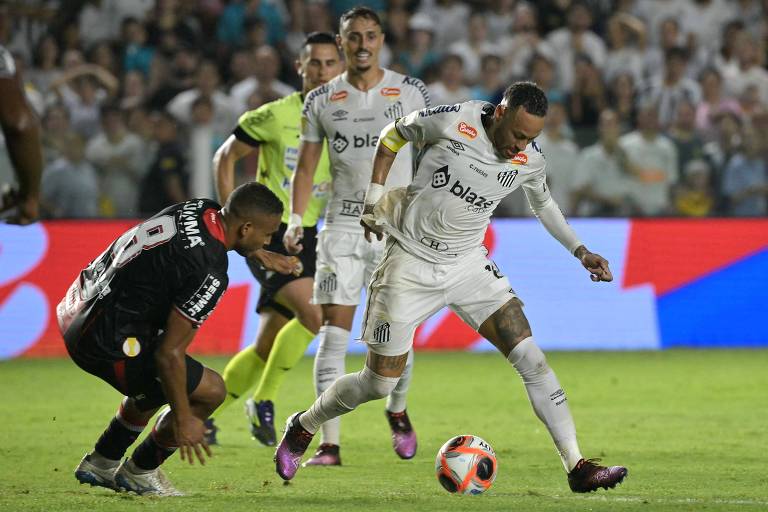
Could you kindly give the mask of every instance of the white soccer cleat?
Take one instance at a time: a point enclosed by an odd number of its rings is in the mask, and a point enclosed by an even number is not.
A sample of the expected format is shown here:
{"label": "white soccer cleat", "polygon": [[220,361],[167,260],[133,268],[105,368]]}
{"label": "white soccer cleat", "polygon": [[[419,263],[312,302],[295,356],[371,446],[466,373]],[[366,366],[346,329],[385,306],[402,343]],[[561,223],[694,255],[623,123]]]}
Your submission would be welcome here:
{"label": "white soccer cleat", "polygon": [[106,468],[100,467],[94,464],[90,459],[90,454],[86,454],[75,469],[75,478],[82,484],[89,484],[92,486],[99,486],[114,490],[119,490],[114,479],[117,468],[117,466]]}
{"label": "white soccer cleat", "polygon": [[159,468],[147,472],[139,470],[130,459],[126,459],[116,471],[114,481],[118,488],[141,495],[170,496],[184,496],[184,494],[176,489],[170,482],[164,472]]}

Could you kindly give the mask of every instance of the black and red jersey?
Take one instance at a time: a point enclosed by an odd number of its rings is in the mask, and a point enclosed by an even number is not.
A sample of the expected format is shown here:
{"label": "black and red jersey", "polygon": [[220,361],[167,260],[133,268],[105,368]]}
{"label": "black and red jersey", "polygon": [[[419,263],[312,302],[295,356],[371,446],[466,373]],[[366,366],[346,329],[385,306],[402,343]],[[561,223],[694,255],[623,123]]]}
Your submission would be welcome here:
{"label": "black and red jersey", "polygon": [[[227,269],[228,265],[227,249],[224,244],[224,228],[219,213],[220,205],[207,199],[195,199],[171,206],[124,233],[82,271],[57,307],[59,326],[66,340],[94,340],[88,343],[96,346],[81,347],[95,357],[111,359],[125,356],[123,344],[126,338],[138,338],[147,349],[147,342],[153,343],[165,326],[172,307],[196,326],[200,325],[212,312],[228,285]],[[90,330],[94,330],[94,336],[83,336]]]}

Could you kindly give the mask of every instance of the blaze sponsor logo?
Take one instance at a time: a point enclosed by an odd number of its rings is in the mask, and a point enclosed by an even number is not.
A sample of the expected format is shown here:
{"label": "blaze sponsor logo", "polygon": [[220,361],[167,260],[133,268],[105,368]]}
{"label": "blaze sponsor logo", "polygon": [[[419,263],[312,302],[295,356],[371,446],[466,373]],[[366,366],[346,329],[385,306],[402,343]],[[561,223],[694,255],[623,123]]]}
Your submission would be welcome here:
{"label": "blaze sponsor logo", "polygon": [[384,87],[386,88],[382,88],[380,92],[382,96],[389,97],[396,97],[400,96],[401,92],[402,91],[398,88],[394,87]]}
{"label": "blaze sponsor logo", "polygon": [[448,172],[448,166],[444,166],[434,171],[432,178],[432,188],[439,188],[443,187],[447,185],[450,179],[450,175]]}
{"label": "blaze sponsor logo", "polygon": [[334,136],[334,139],[330,146],[338,153],[341,153],[348,147],[349,143],[348,139],[344,135],[337,131]]}
{"label": "blaze sponsor logo", "polygon": [[344,100],[348,95],[348,91],[340,91],[331,95],[330,100],[332,102]]}
{"label": "blaze sponsor logo", "polygon": [[458,178],[452,185],[448,191],[456,197],[462,199],[468,203],[467,210],[473,213],[483,213],[492,207],[494,203],[494,200],[489,200],[473,191],[471,185],[463,185]]}
{"label": "blaze sponsor logo", "polygon": [[471,140],[476,138],[478,134],[477,129],[466,123],[462,121],[458,124],[457,129],[460,134],[470,139]]}
{"label": "blaze sponsor logo", "polygon": [[497,180],[502,186],[506,187],[510,187],[515,179],[519,172],[517,169],[513,169],[509,170],[503,171],[497,174]]}
{"label": "blaze sponsor logo", "polygon": [[526,154],[522,152],[518,152],[511,160],[513,164],[523,165],[527,164],[528,160],[528,158]]}

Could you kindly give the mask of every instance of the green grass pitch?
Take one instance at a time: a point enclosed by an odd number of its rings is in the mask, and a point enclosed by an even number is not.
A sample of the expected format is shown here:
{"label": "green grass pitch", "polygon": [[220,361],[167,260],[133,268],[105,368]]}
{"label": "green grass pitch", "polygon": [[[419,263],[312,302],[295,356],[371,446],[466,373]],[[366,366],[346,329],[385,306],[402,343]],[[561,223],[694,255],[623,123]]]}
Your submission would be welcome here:
{"label": "green grass pitch", "polygon": [[[768,351],[676,351],[623,353],[551,353],[548,357],[567,393],[585,455],[630,468],[629,478],[615,490],[584,495],[572,495],[546,430],[534,416],[516,372],[498,354],[417,354],[409,410],[421,443],[415,460],[399,461],[391,448],[382,401],[368,404],[342,419],[342,468],[303,468],[290,485],[284,485],[274,472],[271,450],[250,440],[240,404],[236,404],[220,418],[220,447],[215,448],[215,457],[204,467],[188,467],[175,456],[165,466],[173,484],[190,495],[182,498],[145,498],[79,485],[73,475],[74,466],[95,441],[117,408],[120,396],[106,384],[80,371],[68,360],[20,360],[0,362],[0,418],[0,510],[16,511],[103,510],[199,511],[236,512],[321,510],[326,511],[571,511],[678,510],[703,511],[768,510],[768,484],[766,450],[768,446]],[[486,494],[477,497],[448,495],[438,484],[433,470],[435,452],[446,439],[461,433],[479,434],[497,450],[500,470],[495,484]],[[275,409],[280,425],[288,414],[309,404],[313,398],[311,359],[306,357],[287,380]],[[226,362],[224,358],[203,359],[210,366],[221,371]],[[363,358],[349,357],[346,368],[359,369]]]}

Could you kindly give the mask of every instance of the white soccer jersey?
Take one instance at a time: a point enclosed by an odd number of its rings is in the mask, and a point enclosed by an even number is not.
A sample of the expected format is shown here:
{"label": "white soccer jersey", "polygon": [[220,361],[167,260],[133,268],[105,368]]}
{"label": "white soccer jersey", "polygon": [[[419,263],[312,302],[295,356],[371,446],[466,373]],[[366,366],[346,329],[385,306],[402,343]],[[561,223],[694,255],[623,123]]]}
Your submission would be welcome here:
{"label": "white soccer jersey", "polygon": [[[328,140],[332,179],[332,188],[323,229],[352,232],[361,232],[359,221],[367,188],[372,172],[372,163],[379,134],[386,125],[412,111],[430,106],[427,88],[420,80],[385,69],[383,79],[374,87],[364,93],[347,82],[345,73],[309,93],[305,101],[302,116],[302,140],[309,142],[320,142]],[[411,149],[409,145],[400,151],[395,161],[387,184],[388,188],[405,186],[410,183],[413,173],[413,161]]]}
{"label": "white soccer jersey", "polygon": [[405,139],[415,143],[424,143],[426,147],[412,182],[408,187],[390,191],[377,203],[374,215],[377,222],[409,252],[428,261],[436,263],[451,263],[481,245],[492,214],[502,199],[518,187],[523,187],[531,204],[536,210],[552,202],[546,182],[544,157],[535,142],[510,160],[497,155],[483,126],[481,117],[485,108],[492,114],[493,105],[483,102],[472,101],[453,105],[444,105],[411,113],[396,123],[396,128]]}

